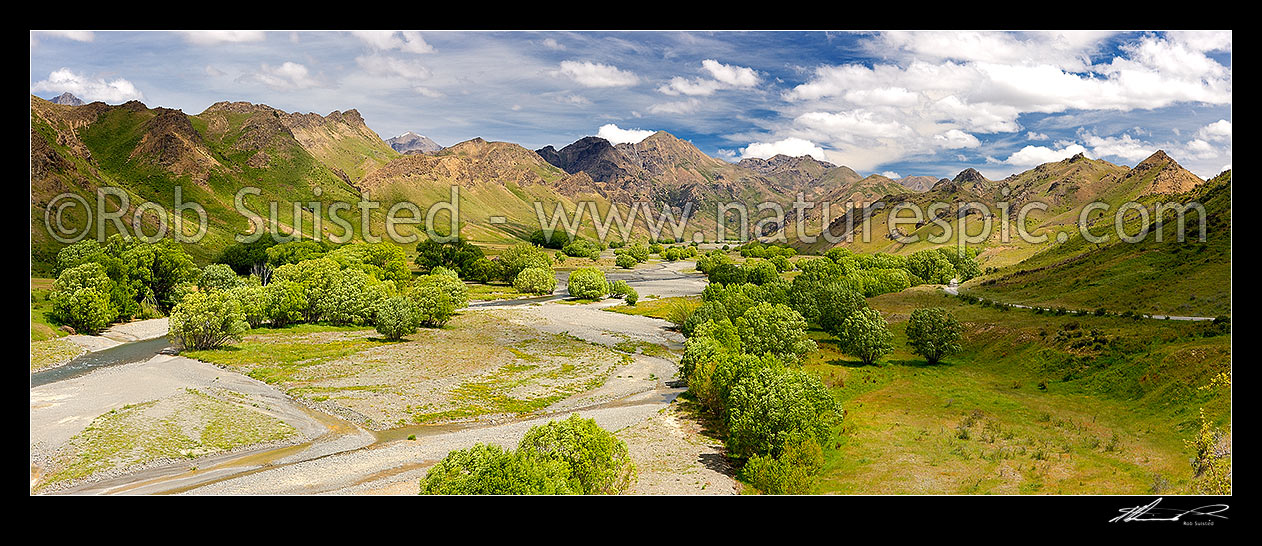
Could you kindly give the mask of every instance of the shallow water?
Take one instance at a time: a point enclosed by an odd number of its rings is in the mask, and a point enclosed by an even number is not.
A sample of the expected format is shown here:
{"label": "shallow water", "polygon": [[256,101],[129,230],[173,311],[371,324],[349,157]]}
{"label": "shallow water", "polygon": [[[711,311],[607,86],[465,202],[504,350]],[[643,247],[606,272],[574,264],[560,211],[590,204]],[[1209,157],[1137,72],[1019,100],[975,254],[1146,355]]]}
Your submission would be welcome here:
{"label": "shallow water", "polygon": [[171,345],[165,336],[153,339],[126,343],[107,349],[82,355],[65,364],[31,374],[29,383],[32,388],[81,376],[95,370],[118,365],[148,360]]}

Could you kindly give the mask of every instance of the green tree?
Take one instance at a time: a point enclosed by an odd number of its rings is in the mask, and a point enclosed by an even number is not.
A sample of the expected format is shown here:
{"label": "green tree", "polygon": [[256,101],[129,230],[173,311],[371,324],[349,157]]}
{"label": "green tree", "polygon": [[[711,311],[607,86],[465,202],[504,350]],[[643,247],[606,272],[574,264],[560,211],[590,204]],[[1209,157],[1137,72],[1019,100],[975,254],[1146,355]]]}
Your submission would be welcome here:
{"label": "green tree", "polygon": [[812,438],[821,444],[827,442],[832,428],[839,420],[838,403],[817,377],[798,369],[788,368],[762,367],[740,379],[732,389],[728,401],[728,429],[727,443],[729,451],[736,456],[747,457],[758,455],[778,456],[786,444]]}
{"label": "green tree", "polygon": [[416,332],[419,325],[417,304],[411,299],[401,296],[395,296],[379,301],[374,310],[376,331],[389,340],[397,340]]}
{"label": "green tree", "polygon": [[218,348],[231,341],[240,341],[240,337],[249,327],[238,301],[227,293],[217,291],[205,293],[197,292],[189,294],[174,308],[169,318],[169,337],[179,346],[188,349],[201,350]]}
{"label": "green tree", "polygon": [[626,444],[612,433],[603,429],[592,419],[585,419],[574,414],[562,421],[550,421],[546,424],[536,426],[529,430],[519,443],[518,454],[545,466],[551,463],[564,464],[569,470],[569,478],[574,492],[584,494],[618,494],[630,487],[635,481],[635,467],[630,458]]}
{"label": "green tree", "polygon": [[629,254],[624,252],[616,255],[615,263],[618,267],[626,269],[632,269],[639,263]]}
{"label": "green tree", "polygon": [[420,494],[427,495],[550,495],[579,493],[571,489],[568,466],[560,462],[548,462],[520,456],[512,451],[497,446],[478,443],[469,449],[452,451],[426,473],[420,484]]}
{"label": "green tree", "polygon": [[924,356],[930,364],[936,364],[944,357],[961,351],[962,325],[953,315],[943,308],[920,308],[912,311],[906,330],[908,342],[914,353]]}
{"label": "green tree", "polygon": [[449,290],[437,283],[417,284],[408,294],[416,305],[416,315],[418,323],[422,326],[431,327],[440,327],[446,324],[454,314],[456,307]]}
{"label": "green tree", "polygon": [[787,360],[795,360],[815,350],[816,344],[806,336],[807,324],[800,314],[783,304],[773,304],[764,302],[754,306],[734,320],[745,351],[754,354],[771,354]]}
{"label": "green tree", "polygon": [[531,267],[521,271],[514,280],[513,285],[518,291],[534,294],[551,294],[556,290],[557,280],[554,272],[551,268],[535,267]]}
{"label": "green tree", "polygon": [[552,268],[552,260],[547,253],[538,247],[525,243],[521,243],[506,250],[497,257],[501,269],[502,279],[510,283],[525,269],[532,267]]}
{"label": "green tree", "polygon": [[861,294],[851,289],[848,283],[833,281],[822,286],[815,293],[815,306],[819,313],[817,321],[821,329],[836,336],[840,330],[845,319],[858,310],[867,306],[866,302]]}
{"label": "green tree", "polygon": [[203,291],[216,290],[229,290],[237,286],[241,282],[235,271],[229,266],[225,264],[210,264],[205,267],[197,283],[199,289]]}
{"label": "green tree", "polygon": [[568,282],[568,291],[571,296],[578,299],[604,299],[609,292],[609,284],[604,273],[600,269],[590,268],[581,268],[571,272]]}
{"label": "green tree", "polygon": [[70,326],[78,332],[91,334],[99,332],[115,319],[116,312],[111,300],[112,283],[101,264],[92,262],[64,269],[53,284],[52,290],[49,295],[51,306],[49,317],[53,322]]}
{"label": "green tree", "polygon": [[854,312],[844,320],[840,331],[839,342],[844,351],[859,358],[864,364],[869,365],[873,364],[883,356],[893,351],[892,341],[893,337],[885,320],[877,310],[866,307]]}
{"label": "green tree", "polygon": [[416,249],[418,254],[414,261],[421,271],[427,273],[435,267],[444,267],[460,272],[462,276],[468,277],[473,263],[484,257],[484,253],[478,246],[464,239],[459,239],[448,242],[436,242],[432,240],[426,240],[419,243]]}
{"label": "green tree", "polygon": [[301,322],[305,319],[309,304],[306,289],[302,284],[294,281],[282,280],[270,283],[263,288],[266,301],[266,315],[272,326],[278,328]]}
{"label": "green tree", "polygon": [[268,320],[268,301],[267,288],[256,283],[243,282],[229,290],[229,294],[239,302],[245,320],[251,328],[257,328]]}

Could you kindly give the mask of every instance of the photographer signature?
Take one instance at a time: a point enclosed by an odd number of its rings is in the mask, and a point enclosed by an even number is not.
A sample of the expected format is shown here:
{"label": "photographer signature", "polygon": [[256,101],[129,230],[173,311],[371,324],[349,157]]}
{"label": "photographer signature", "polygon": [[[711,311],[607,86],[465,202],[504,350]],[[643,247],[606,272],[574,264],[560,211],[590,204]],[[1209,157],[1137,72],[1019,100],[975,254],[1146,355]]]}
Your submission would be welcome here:
{"label": "photographer signature", "polygon": [[1162,502],[1163,498],[1158,498],[1147,505],[1118,509],[1121,514],[1111,519],[1109,523],[1140,521],[1156,521],[1175,522],[1186,516],[1198,516],[1212,518],[1228,519],[1223,513],[1230,507],[1224,504],[1214,504],[1186,510],[1169,508],[1161,508],[1157,505]]}

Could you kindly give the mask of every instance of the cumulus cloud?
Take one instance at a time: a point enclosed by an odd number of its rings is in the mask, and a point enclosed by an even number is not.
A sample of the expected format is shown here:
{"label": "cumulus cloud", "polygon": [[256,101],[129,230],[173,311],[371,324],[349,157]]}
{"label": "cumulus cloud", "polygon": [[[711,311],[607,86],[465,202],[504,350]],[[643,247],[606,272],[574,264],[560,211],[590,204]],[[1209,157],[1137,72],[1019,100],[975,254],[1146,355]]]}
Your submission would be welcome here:
{"label": "cumulus cloud", "polygon": [[322,86],[322,82],[310,74],[309,68],[301,64],[288,61],[274,67],[265,63],[260,65],[259,71],[240,76],[242,81],[252,81],[257,82],[277,90],[303,89]]}
{"label": "cumulus cloud", "polygon": [[[1075,110],[1124,112],[1162,108],[1188,102],[1206,105],[1231,105],[1231,69],[1207,54],[1213,51],[1230,51],[1230,33],[1173,33],[1144,35],[1120,46],[1112,56],[1100,58],[1104,36],[1097,33],[1027,33],[913,32],[878,34],[865,43],[888,62],[818,66],[812,70],[806,80],[784,92],[786,118],[768,128],[775,138],[795,136],[822,143],[833,158],[887,158],[891,161],[955,149],[981,146],[976,135],[1019,132],[1024,114],[1068,114]],[[1066,146],[1032,146],[1028,152],[1013,154],[1016,160],[1028,164],[1037,155],[1061,157]],[[1100,149],[1120,157],[1134,157],[1133,143],[1119,138],[1119,142],[1099,142]],[[1221,134],[1227,127],[1220,125],[1197,137],[1210,142],[1211,130]],[[1048,134],[1027,131],[1029,140],[1048,140]]]}
{"label": "cumulus cloud", "polygon": [[751,68],[734,65],[727,65],[712,59],[707,59],[702,61],[702,66],[711,76],[715,80],[729,86],[741,88],[751,87],[757,85],[760,79],[756,72]]}
{"label": "cumulus cloud", "polygon": [[618,69],[616,66],[584,61],[562,61],[560,65],[559,73],[572,79],[583,86],[596,88],[609,87],[624,87],[636,84],[639,79],[634,73]]}
{"label": "cumulus cloud", "polygon": [[898,172],[892,171],[883,171],[880,175],[890,179],[896,180],[902,178]]}
{"label": "cumulus cloud", "polygon": [[408,53],[421,54],[432,53],[436,50],[422,38],[419,32],[411,31],[394,32],[384,31],[357,31],[351,33],[357,38],[374,49],[381,50],[397,50]]}
{"label": "cumulus cloud", "polygon": [[561,51],[567,48],[552,38],[545,38],[540,44],[549,49]]}
{"label": "cumulus cloud", "polygon": [[1001,162],[1018,167],[1032,167],[1040,164],[1059,161],[1081,153],[1085,154],[1086,150],[1083,146],[1076,144],[1069,144],[1062,148],[1056,149],[1043,146],[1028,145]]}
{"label": "cumulus cloud", "polygon": [[214,45],[226,43],[243,43],[263,41],[265,38],[265,33],[261,31],[241,31],[237,30],[217,31],[210,31],[188,31],[184,32],[185,41],[197,45]]}
{"label": "cumulus cloud", "polygon": [[659,92],[670,95],[709,96],[721,89],[744,88],[752,87],[758,84],[760,79],[756,72],[752,68],[724,64],[712,59],[707,59],[702,62],[702,70],[709,74],[709,78],[700,77],[696,78],[675,77],[658,88]]}
{"label": "cumulus cloud", "polygon": [[1123,134],[1119,137],[1101,137],[1088,133],[1083,133],[1082,137],[1085,144],[1091,147],[1091,154],[1096,157],[1118,157],[1132,163],[1141,161],[1154,153],[1157,148],[1151,144],[1134,138],[1127,134]]}
{"label": "cumulus cloud", "polygon": [[143,94],[128,80],[121,78],[109,80],[77,73],[67,68],[62,68],[51,73],[48,78],[32,84],[31,93],[42,92],[60,93],[69,92],[87,102],[98,101],[109,103],[120,103],[132,100],[143,100]]}
{"label": "cumulus cloud", "polygon": [[934,136],[934,140],[943,148],[948,149],[975,148],[980,146],[980,141],[974,136],[957,129],[950,129],[943,133]]}
{"label": "cumulus cloud", "polygon": [[821,161],[827,161],[825,152],[821,147],[807,140],[792,137],[772,142],[759,142],[751,144],[741,150],[741,158],[760,158],[764,159],[782,154],[790,157],[809,156]]}
{"label": "cumulus cloud", "polygon": [[1196,134],[1202,139],[1213,141],[1227,141],[1231,140],[1232,134],[1232,125],[1229,121],[1220,119],[1219,121],[1210,124],[1200,129]]}
{"label": "cumulus cloud", "polygon": [[597,136],[606,140],[613,144],[632,143],[637,143],[654,134],[655,131],[636,129],[623,129],[614,124],[607,124],[600,127],[598,131]]}

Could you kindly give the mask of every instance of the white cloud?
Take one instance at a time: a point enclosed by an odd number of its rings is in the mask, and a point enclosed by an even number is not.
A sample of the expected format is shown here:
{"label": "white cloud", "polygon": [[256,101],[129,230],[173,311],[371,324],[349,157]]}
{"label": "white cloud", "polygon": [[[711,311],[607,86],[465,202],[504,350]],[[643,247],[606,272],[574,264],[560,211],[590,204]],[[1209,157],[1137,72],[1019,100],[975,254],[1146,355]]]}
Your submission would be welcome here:
{"label": "white cloud", "polygon": [[957,129],[950,129],[944,133],[934,136],[934,140],[943,148],[948,149],[975,148],[980,146],[979,140],[974,136]]}
{"label": "white cloud", "polygon": [[694,98],[689,100],[671,102],[654,104],[648,107],[649,112],[657,114],[667,114],[680,115],[689,114],[695,112],[700,108],[701,104],[700,100]]}
{"label": "white cloud", "polygon": [[750,68],[723,64],[711,59],[707,59],[702,62],[702,69],[709,74],[711,78],[686,78],[677,76],[658,88],[659,92],[670,95],[709,96],[721,89],[744,88],[752,87],[758,84],[760,79],[756,72]]}
{"label": "white cloud", "polygon": [[760,142],[752,143],[741,150],[741,158],[768,158],[781,154],[793,157],[810,156],[822,161],[827,161],[825,152],[822,148],[807,140],[792,137],[773,142]]}
{"label": "white cloud", "polygon": [[557,98],[558,102],[565,104],[568,104],[580,106],[584,106],[592,104],[590,100],[583,96],[575,94],[569,94]]}
{"label": "white cloud", "polygon": [[540,43],[545,47],[549,49],[556,50],[564,50],[567,48],[552,38],[546,38]]}
{"label": "white cloud", "polygon": [[48,78],[32,84],[31,89],[32,93],[39,91],[58,93],[69,92],[87,102],[100,101],[108,103],[120,103],[132,100],[143,100],[143,94],[128,80],[121,78],[107,80],[76,73],[67,68],[62,68],[51,73]]}
{"label": "white cloud", "polygon": [[192,44],[201,45],[215,45],[225,43],[242,43],[263,41],[265,38],[265,33],[261,31],[246,31],[229,30],[225,31],[188,31],[184,32],[185,40]]}
{"label": "white cloud", "polygon": [[223,71],[217,68],[212,65],[208,65],[204,68],[204,72],[209,76],[214,77],[221,77],[227,74]]}
{"label": "white cloud", "polygon": [[243,75],[240,79],[247,81],[255,81],[277,90],[303,89],[322,86],[321,82],[311,75],[307,67],[301,64],[287,61],[278,66],[274,67],[264,63],[258,72]]}
{"label": "white cloud", "polygon": [[92,42],[95,38],[95,34],[90,31],[32,31],[32,40],[34,41],[37,36],[41,38],[46,37],[53,37],[67,39],[80,42]]}
{"label": "white cloud", "polygon": [[1088,133],[1083,133],[1082,137],[1085,144],[1091,147],[1092,155],[1096,157],[1118,157],[1133,163],[1144,160],[1157,150],[1152,144],[1132,138],[1129,134],[1124,134],[1119,137],[1101,137]]}
{"label": "white cloud", "polygon": [[356,63],[370,75],[382,77],[398,77],[410,80],[421,80],[429,78],[431,74],[430,70],[417,61],[397,58],[376,54],[356,57]]}
{"label": "white cloud", "polygon": [[600,127],[598,131],[597,136],[606,140],[613,144],[632,143],[637,143],[654,134],[655,131],[635,129],[623,129],[614,124],[607,124]]}
{"label": "white cloud", "polygon": [[721,83],[717,81],[698,78],[690,80],[682,77],[674,77],[666,84],[659,87],[658,91],[664,94],[671,95],[707,96],[711,95],[721,87]]}
{"label": "white cloud", "polygon": [[879,174],[890,179],[896,180],[902,177],[897,172],[891,171],[885,171]]}
{"label": "white cloud", "polygon": [[635,85],[638,81],[638,77],[632,72],[620,70],[616,66],[584,61],[562,61],[560,65],[560,74],[567,76],[585,87],[619,87]]}
{"label": "white cloud", "polygon": [[1205,140],[1197,139],[1193,139],[1184,145],[1185,152],[1193,159],[1210,159],[1218,156],[1219,152],[1214,146]]}
{"label": "white cloud", "polygon": [[[870,163],[877,158],[892,162],[911,156],[936,154],[944,150],[981,145],[974,135],[1019,132],[1022,114],[1065,114],[1073,110],[1122,112],[1162,108],[1181,103],[1231,105],[1231,70],[1206,54],[1210,51],[1230,51],[1230,33],[1191,34],[1179,33],[1145,35],[1120,47],[1117,54],[1094,63],[1106,43],[1098,33],[1028,33],[912,32],[879,34],[866,43],[871,51],[890,61],[815,67],[804,82],[785,92],[784,120],[768,124],[771,138],[796,137],[809,139],[829,148],[830,157]],[[1068,146],[1038,147],[1016,159],[1031,158],[1041,149],[1055,152]],[[1029,140],[1049,140],[1047,134],[1027,131]],[[1124,142],[1099,144],[1103,148],[1129,145]],[[1210,142],[1209,132],[1226,129],[1218,126],[1199,138]],[[1129,156],[1136,152],[1123,148],[1118,149]]]}
{"label": "white cloud", "polygon": [[1028,145],[1007,158],[1003,163],[1019,167],[1031,167],[1045,163],[1059,161],[1080,153],[1086,153],[1085,148],[1077,144],[1071,144],[1058,150],[1042,146],[1036,146]]}
{"label": "white cloud", "polygon": [[1227,141],[1231,140],[1232,134],[1232,123],[1226,120],[1221,119],[1218,121],[1210,124],[1200,129],[1197,134],[1202,139],[1213,141]]}
{"label": "white cloud", "polygon": [[726,85],[734,87],[743,88],[755,86],[759,83],[760,79],[755,71],[751,68],[734,65],[726,65],[712,59],[707,59],[702,62],[703,69],[710,73],[712,78]]}
{"label": "white cloud", "polygon": [[432,46],[425,41],[419,32],[411,31],[396,32],[382,31],[357,31],[352,34],[371,47],[378,50],[399,50],[403,52],[418,54],[432,53],[436,51]]}
{"label": "white cloud", "polygon": [[429,98],[440,98],[445,95],[439,91],[427,87],[421,86],[415,86],[413,89],[416,93]]}

